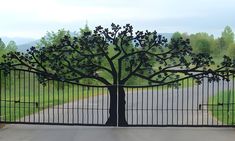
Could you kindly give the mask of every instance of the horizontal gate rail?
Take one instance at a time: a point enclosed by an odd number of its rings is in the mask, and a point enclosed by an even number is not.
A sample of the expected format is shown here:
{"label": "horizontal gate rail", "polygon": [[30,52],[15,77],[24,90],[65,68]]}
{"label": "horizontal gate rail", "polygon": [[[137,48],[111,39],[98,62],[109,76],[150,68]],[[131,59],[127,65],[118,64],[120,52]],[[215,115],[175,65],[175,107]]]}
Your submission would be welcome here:
{"label": "horizontal gate rail", "polygon": [[215,104],[199,104],[199,110],[202,110],[203,107],[209,107],[218,106],[231,105],[235,105],[235,103],[219,103]]}

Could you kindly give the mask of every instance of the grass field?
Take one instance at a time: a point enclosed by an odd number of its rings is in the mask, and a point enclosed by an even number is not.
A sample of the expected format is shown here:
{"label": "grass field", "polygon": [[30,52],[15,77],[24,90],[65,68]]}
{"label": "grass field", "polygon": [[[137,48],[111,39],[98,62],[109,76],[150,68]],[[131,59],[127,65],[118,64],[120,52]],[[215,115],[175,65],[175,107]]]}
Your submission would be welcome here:
{"label": "grass field", "polygon": [[212,97],[210,97],[209,102],[209,104],[211,104],[215,105],[210,107],[210,111],[212,112],[213,117],[214,117],[218,120],[224,124],[233,125],[235,124],[235,95],[234,91],[223,91],[225,92],[220,92],[216,95]]}

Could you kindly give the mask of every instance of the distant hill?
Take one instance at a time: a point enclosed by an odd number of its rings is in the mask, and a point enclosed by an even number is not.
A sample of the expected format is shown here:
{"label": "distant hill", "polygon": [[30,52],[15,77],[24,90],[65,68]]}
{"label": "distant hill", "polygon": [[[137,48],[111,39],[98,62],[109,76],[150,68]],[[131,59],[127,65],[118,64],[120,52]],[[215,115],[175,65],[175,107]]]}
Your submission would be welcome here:
{"label": "distant hill", "polygon": [[[26,52],[26,50],[33,46],[34,46],[38,43],[36,42],[39,42],[39,38],[38,40],[36,40],[32,38],[26,38],[16,37],[12,38],[6,37],[1,37],[5,44],[7,44],[10,40],[11,42],[11,40],[16,42],[18,49],[18,51]],[[173,33],[160,33],[158,34],[162,35],[168,39],[169,42],[171,38],[173,34]]]}
{"label": "distant hill", "polygon": [[24,44],[35,41],[35,39],[31,38],[16,37],[10,37],[2,36],[4,37],[0,37],[6,45],[9,41],[15,41],[17,45]]}
{"label": "distant hill", "polygon": [[173,35],[173,33],[158,33],[161,35],[165,37],[165,39],[166,37],[168,41],[170,41]]}
{"label": "distant hill", "polygon": [[35,46],[36,44],[39,40],[38,40],[31,38],[15,37],[10,37],[2,36],[4,37],[0,37],[5,44],[8,44],[10,40],[11,41],[15,41],[18,49],[18,51],[22,51],[24,52],[32,46]]}
{"label": "distant hill", "polygon": [[36,42],[39,42],[39,40],[34,40],[34,41],[23,44],[17,45],[18,51],[25,52],[26,52],[26,50],[33,46],[34,46],[38,43]]}

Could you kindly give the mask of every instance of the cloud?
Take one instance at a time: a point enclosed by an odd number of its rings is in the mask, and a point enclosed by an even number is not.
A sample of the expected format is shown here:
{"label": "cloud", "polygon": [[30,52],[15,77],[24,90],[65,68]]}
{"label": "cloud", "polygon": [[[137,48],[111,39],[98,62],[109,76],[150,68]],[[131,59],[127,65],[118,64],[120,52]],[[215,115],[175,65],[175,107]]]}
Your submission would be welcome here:
{"label": "cloud", "polygon": [[52,22],[69,23],[83,20],[87,19],[93,21],[113,19],[113,20],[120,19],[118,20],[139,19],[143,20],[154,19],[160,19],[175,18],[173,19],[181,18],[185,18],[194,16],[198,16],[197,12],[189,12],[185,13],[175,8],[170,4],[167,6],[165,2],[158,1],[156,2],[151,0],[148,2],[144,3],[137,0],[135,1],[127,1],[121,0],[118,2],[114,2],[106,0],[100,0],[102,1],[95,0],[92,5],[91,0],[88,0],[88,5],[84,2],[80,1],[74,4],[71,4],[65,1],[47,0],[34,1],[30,0],[8,0],[6,1],[2,1],[0,5],[4,5],[0,9],[1,16],[8,15],[18,21],[35,21],[42,22],[40,21],[48,22]]}
{"label": "cloud", "polygon": [[0,0],[1,7],[0,8],[0,15],[1,19],[0,26],[0,34],[9,35],[30,36],[39,36],[47,31],[56,30],[60,28],[67,28],[71,30],[76,30],[83,26],[87,20],[92,27],[99,25],[109,26],[113,22],[123,24],[130,23],[141,29],[147,28],[156,29],[164,29],[168,32],[173,32],[176,30],[181,29],[190,30],[186,32],[193,32],[201,29],[207,31],[212,31],[216,29],[222,29],[227,24],[235,27],[235,23],[231,20],[235,18],[234,12],[235,12],[233,7],[235,4],[235,0],[176,0],[178,1],[170,0],[120,0],[116,1],[110,0]]}

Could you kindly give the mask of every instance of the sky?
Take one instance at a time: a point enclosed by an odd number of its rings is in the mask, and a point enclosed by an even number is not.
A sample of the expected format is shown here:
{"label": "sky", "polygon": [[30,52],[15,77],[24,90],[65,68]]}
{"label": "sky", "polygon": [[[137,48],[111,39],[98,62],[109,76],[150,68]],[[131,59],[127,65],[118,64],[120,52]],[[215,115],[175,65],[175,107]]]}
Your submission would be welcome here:
{"label": "sky", "polygon": [[101,25],[106,27],[110,27],[111,23],[116,23],[122,25],[129,23],[133,25],[135,30],[155,30],[161,33],[172,33],[177,31],[190,33],[203,32],[207,32],[216,36],[220,36],[221,33],[226,25],[229,25],[235,32],[235,0],[0,0],[0,36],[35,38],[39,38],[46,34],[47,31],[56,31],[62,28],[72,31],[78,31],[87,23],[92,30],[96,26]]}

